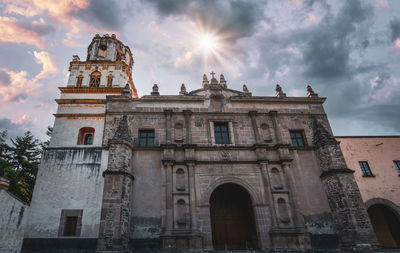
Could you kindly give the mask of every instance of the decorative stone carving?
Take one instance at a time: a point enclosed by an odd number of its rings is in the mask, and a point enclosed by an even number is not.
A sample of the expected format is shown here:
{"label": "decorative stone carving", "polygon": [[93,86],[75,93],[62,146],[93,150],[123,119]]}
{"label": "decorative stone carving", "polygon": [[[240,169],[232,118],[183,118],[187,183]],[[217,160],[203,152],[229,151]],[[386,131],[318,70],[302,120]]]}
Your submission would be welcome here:
{"label": "decorative stone carving", "polygon": [[184,84],[182,83],[180,90],[179,95],[187,95],[188,93]]}
{"label": "decorative stone carving", "polygon": [[152,90],[151,95],[154,96],[159,96],[160,95],[159,90],[159,88],[157,84],[154,84],[152,88]]}
{"label": "decorative stone carving", "polygon": [[314,92],[311,86],[309,85],[308,84],[306,88],[307,90],[307,97],[310,98],[318,98],[318,94]]}
{"label": "decorative stone carving", "polygon": [[286,97],[286,93],[283,92],[281,86],[278,84],[277,84],[275,89],[276,93],[276,96],[279,97]]}

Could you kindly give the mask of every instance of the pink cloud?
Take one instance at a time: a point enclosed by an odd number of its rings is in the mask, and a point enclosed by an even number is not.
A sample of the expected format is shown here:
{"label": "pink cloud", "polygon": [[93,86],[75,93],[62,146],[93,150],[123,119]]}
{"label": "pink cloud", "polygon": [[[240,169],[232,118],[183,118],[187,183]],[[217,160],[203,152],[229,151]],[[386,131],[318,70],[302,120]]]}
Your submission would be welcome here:
{"label": "pink cloud", "polygon": [[385,0],[378,0],[377,4],[378,4],[379,7],[389,8],[390,7],[388,2]]}
{"label": "pink cloud", "polygon": [[35,46],[41,49],[44,47],[44,40],[43,36],[39,34],[39,32],[33,29],[29,29],[39,25],[36,23],[30,23],[31,27],[24,24],[15,18],[5,17],[0,17],[0,42],[4,42],[23,43]]}
{"label": "pink cloud", "polygon": [[28,115],[27,114],[23,114],[20,118],[15,120],[11,120],[12,123],[19,125],[30,123],[32,122],[32,121]]}
{"label": "pink cloud", "polygon": [[53,59],[48,52],[43,51],[41,52],[34,51],[34,54],[35,60],[38,64],[42,64],[42,69],[40,73],[34,77],[34,81],[35,80],[41,79],[53,74],[57,73],[58,69]]}
{"label": "pink cloud", "polygon": [[394,77],[387,79],[383,79],[383,80],[378,76],[370,80],[370,84],[373,89],[372,93],[370,96],[373,100],[378,101],[380,101],[389,98],[392,93],[393,95],[393,91],[397,90],[400,82],[400,78],[396,78]]}

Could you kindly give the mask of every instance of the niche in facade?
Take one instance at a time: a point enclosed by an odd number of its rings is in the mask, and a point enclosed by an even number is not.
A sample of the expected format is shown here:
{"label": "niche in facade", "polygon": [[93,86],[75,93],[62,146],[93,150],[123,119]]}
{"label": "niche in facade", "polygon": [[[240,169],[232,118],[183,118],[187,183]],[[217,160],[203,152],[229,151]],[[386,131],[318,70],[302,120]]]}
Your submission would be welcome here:
{"label": "niche in facade", "polygon": [[185,174],[184,170],[180,168],[176,170],[176,190],[179,191],[185,191],[186,187],[185,186]]}
{"label": "niche in facade", "polygon": [[180,123],[176,123],[174,129],[174,137],[176,142],[182,142],[183,140],[183,125]]}
{"label": "niche in facade", "polygon": [[280,197],[277,201],[279,216],[280,221],[283,223],[289,223],[290,221],[289,213],[288,210],[287,205],[285,199],[281,198]]}
{"label": "niche in facade", "polygon": [[264,123],[260,125],[260,134],[263,141],[267,142],[271,140],[271,137],[268,125],[265,123]]}
{"label": "niche in facade", "polygon": [[186,203],[183,199],[179,199],[177,202],[177,222],[178,228],[185,228],[187,223],[186,205]]}
{"label": "niche in facade", "polygon": [[272,187],[275,189],[283,189],[283,184],[282,182],[280,173],[278,169],[276,168],[272,168],[271,171],[271,175]]}

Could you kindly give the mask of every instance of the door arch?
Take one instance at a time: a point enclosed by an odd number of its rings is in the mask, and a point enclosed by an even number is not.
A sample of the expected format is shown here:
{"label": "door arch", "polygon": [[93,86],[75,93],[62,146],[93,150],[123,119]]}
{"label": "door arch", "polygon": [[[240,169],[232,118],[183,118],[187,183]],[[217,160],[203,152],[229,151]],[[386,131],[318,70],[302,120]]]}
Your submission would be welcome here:
{"label": "door arch", "polygon": [[249,193],[242,187],[236,184],[230,183],[219,185],[212,193],[210,199],[210,210],[211,220],[212,238],[214,249],[226,249],[231,250],[238,249],[257,248],[258,242],[252,203]]}
{"label": "door arch", "polygon": [[400,248],[400,221],[398,216],[395,210],[388,206],[383,204],[374,204],[369,207],[367,211],[373,227],[376,236],[379,243],[382,247],[389,248]]}

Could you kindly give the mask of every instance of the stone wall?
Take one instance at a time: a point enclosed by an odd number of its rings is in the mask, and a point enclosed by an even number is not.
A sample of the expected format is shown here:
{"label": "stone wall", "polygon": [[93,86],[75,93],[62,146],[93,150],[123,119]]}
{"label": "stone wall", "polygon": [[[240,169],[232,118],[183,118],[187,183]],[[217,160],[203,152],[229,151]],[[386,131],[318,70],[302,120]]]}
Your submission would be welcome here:
{"label": "stone wall", "polygon": [[24,236],[24,231],[26,223],[28,210],[29,206],[23,202],[18,199],[7,190],[0,188],[0,242],[0,252],[5,253],[18,253],[20,252]]}

